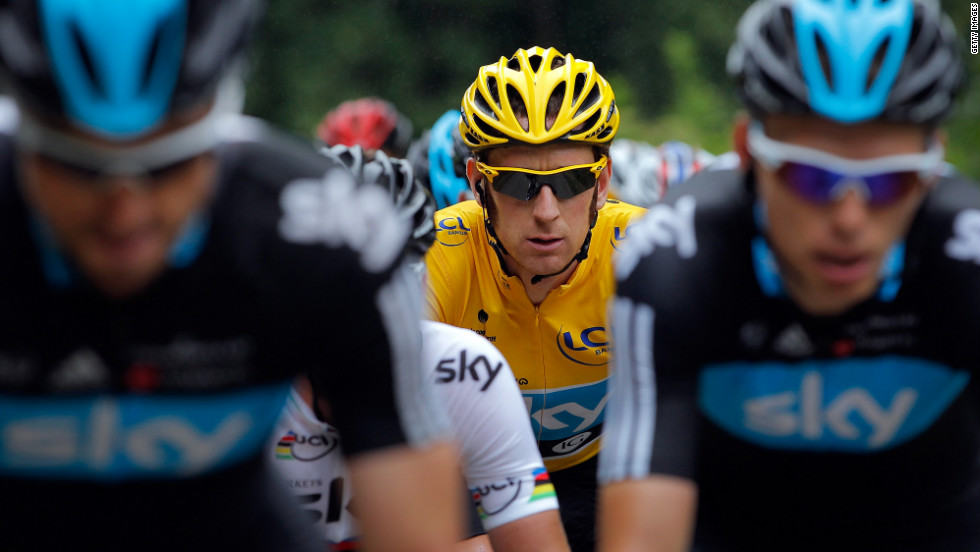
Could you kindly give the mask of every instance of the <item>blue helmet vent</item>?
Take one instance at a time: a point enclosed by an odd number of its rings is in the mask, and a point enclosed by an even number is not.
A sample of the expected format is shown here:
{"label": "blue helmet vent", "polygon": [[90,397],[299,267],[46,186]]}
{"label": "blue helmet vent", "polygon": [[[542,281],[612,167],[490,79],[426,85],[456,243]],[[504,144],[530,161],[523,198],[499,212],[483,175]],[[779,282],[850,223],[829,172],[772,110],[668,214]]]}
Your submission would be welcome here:
{"label": "blue helmet vent", "polygon": [[800,0],[794,4],[793,17],[796,40],[803,77],[808,87],[810,107],[818,114],[845,123],[854,123],[877,117],[885,110],[891,90],[901,67],[911,32],[914,10],[911,0]]}
{"label": "blue helmet vent", "polygon": [[94,131],[115,138],[135,137],[151,130],[166,117],[180,72],[187,25],[187,9],[184,0],[45,0],[40,3],[39,12],[44,38],[52,63],[52,71],[62,96],[66,113],[77,122]]}

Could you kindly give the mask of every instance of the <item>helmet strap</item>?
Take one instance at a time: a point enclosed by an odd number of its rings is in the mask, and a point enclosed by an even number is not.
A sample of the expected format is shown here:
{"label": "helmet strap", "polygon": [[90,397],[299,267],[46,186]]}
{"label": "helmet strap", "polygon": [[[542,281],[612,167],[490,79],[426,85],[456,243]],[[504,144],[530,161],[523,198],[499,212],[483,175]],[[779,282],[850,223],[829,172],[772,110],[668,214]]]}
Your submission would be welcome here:
{"label": "helmet strap", "polygon": [[503,257],[505,255],[509,255],[495,231],[490,215],[488,203],[488,198],[481,180],[481,182],[475,185],[483,210],[484,225],[488,235],[488,242],[496,253],[500,261],[502,266],[506,267]]}

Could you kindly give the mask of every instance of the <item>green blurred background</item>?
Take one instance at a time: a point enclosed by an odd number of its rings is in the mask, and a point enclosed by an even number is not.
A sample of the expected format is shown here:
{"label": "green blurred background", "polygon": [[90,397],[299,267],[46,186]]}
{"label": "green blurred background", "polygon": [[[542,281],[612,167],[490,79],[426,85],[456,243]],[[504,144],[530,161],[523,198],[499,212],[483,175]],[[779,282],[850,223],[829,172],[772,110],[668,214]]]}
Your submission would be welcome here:
{"label": "green blurred background", "polygon": [[[600,72],[612,83],[623,118],[619,136],[659,143],[671,139],[684,140],[716,153],[729,149],[731,121],[738,108],[723,66],[737,20],[751,0],[619,0],[607,3],[577,0],[271,0],[254,52],[246,110],[308,138],[323,115],[341,101],[369,95],[387,98],[412,120],[418,135],[446,110],[458,108],[463,91],[473,80],[479,67],[531,45],[550,46],[596,63]],[[970,0],[949,0],[941,3],[960,32],[971,79],[948,126],[948,160],[973,179],[980,179],[980,57],[968,53]]]}

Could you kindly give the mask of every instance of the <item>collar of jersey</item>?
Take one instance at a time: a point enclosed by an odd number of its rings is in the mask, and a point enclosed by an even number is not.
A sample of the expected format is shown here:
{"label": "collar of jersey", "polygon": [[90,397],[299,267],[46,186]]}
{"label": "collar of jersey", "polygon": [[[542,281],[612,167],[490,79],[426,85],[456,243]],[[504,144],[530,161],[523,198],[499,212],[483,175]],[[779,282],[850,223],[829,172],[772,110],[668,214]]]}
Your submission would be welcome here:
{"label": "collar of jersey", "polygon": [[[78,281],[79,277],[76,269],[60,250],[53,232],[49,225],[35,213],[31,215],[31,234],[38,249],[44,275],[50,286],[60,289],[72,288]],[[205,245],[210,226],[210,218],[199,213],[190,217],[169,252],[169,266],[176,268],[185,268],[195,261]]]}

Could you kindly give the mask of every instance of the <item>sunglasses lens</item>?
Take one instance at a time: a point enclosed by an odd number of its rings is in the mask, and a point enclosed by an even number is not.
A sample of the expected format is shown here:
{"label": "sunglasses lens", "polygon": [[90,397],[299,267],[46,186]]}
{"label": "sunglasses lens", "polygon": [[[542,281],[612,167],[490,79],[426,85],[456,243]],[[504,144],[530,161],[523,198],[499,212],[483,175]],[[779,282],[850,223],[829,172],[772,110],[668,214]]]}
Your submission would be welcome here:
{"label": "sunglasses lens", "polygon": [[588,167],[582,167],[545,175],[532,174],[517,170],[503,170],[493,179],[492,186],[496,191],[522,201],[528,201],[534,198],[543,186],[549,186],[557,198],[564,200],[569,199],[595,186],[597,178]]}
{"label": "sunglasses lens", "polygon": [[55,166],[62,170],[70,172],[79,177],[89,179],[96,179],[101,175],[101,171],[96,170],[51,156],[44,153],[38,153],[37,156],[47,164]]}
{"label": "sunglasses lens", "polygon": [[496,191],[522,201],[526,201],[531,199],[530,195],[532,191],[532,175],[523,172],[515,171],[502,171],[492,180],[492,186]]}
{"label": "sunglasses lens", "polygon": [[890,204],[907,196],[912,191],[920,178],[914,171],[886,173],[865,177],[865,181],[870,193],[869,203],[877,206]]}
{"label": "sunglasses lens", "polygon": [[597,182],[597,178],[589,168],[583,167],[565,171],[544,177],[544,182],[551,187],[557,197],[561,199],[569,199],[594,187]]}
{"label": "sunglasses lens", "polygon": [[862,183],[862,192],[866,193],[866,199],[871,206],[882,206],[890,204],[902,198],[913,189],[918,180],[918,175],[914,172],[892,172],[856,177],[852,177],[819,167],[800,163],[786,162],[776,173],[797,195],[810,202],[821,204],[837,199],[842,190],[837,187],[844,179]]}
{"label": "sunglasses lens", "polygon": [[831,201],[831,193],[837,183],[844,177],[840,174],[817,167],[798,163],[786,162],[777,173],[781,180],[785,183],[797,194],[808,201],[816,203],[825,203]]}

